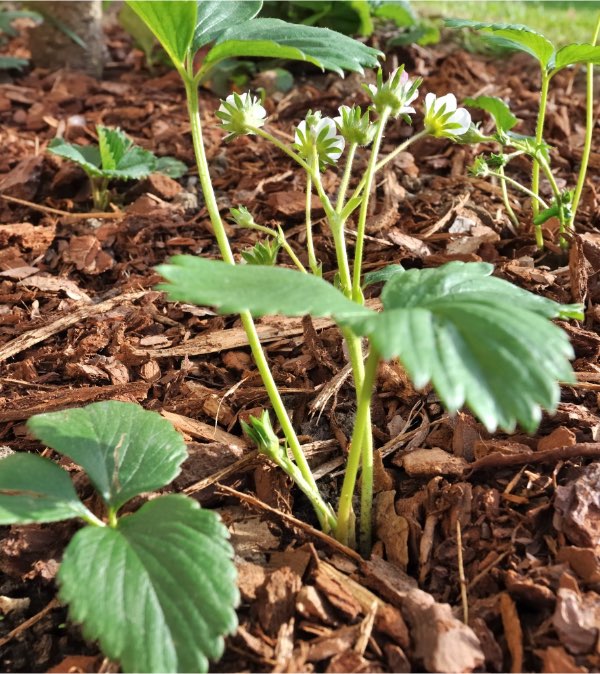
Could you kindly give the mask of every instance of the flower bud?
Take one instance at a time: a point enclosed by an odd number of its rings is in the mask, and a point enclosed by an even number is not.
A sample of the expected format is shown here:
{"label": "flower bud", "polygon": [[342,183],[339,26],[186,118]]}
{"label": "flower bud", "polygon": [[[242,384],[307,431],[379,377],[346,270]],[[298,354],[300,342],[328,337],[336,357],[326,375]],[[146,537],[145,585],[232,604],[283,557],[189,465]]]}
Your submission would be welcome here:
{"label": "flower bud", "polygon": [[377,74],[377,84],[366,85],[365,89],[371,98],[373,103],[372,107],[380,116],[386,108],[391,111],[392,117],[396,118],[402,115],[408,115],[416,112],[409,104],[418,97],[418,87],[422,81],[420,77],[413,81],[410,80],[402,65],[391,73],[387,81],[383,83],[383,75],[380,69]]}
{"label": "flower bud", "polygon": [[360,146],[367,146],[372,142],[376,128],[370,121],[368,110],[363,115],[361,108],[356,106],[351,107],[344,105],[338,108],[340,116],[333,118],[343,138],[349,143],[355,143]]}
{"label": "flower bud", "polygon": [[266,455],[278,464],[286,456],[272,427],[268,411],[263,409],[260,419],[251,415],[248,423],[241,421],[242,430],[255,444],[259,452]]}

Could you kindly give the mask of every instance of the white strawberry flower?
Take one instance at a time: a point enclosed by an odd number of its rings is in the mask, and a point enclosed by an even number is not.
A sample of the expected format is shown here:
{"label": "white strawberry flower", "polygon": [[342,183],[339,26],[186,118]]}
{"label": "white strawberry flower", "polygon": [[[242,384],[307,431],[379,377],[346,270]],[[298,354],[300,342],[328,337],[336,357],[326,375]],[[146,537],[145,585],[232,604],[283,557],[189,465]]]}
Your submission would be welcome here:
{"label": "white strawberry flower", "polygon": [[464,108],[457,108],[457,101],[455,96],[451,93],[438,97],[433,93],[428,93],[425,98],[425,112],[424,125],[427,132],[432,136],[452,138],[463,135],[469,131],[471,124],[471,117],[469,112]]}
{"label": "white strawberry flower", "polygon": [[252,127],[259,128],[264,125],[266,117],[266,111],[258,99],[247,92],[240,94],[234,93],[230,95],[223,101],[215,114],[221,121],[222,127],[230,133],[226,138],[227,141],[236,136],[253,134],[254,132],[249,129]]}
{"label": "white strawberry flower", "polygon": [[316,152],[321,170],[328,164],[334,164],[339,158],[344,150],[345,144],[344,138],[337,134],[337,128],[334,120],[328,117],[322,117],[319,111],[313,113],[309,112],[305,120],[301,121],[296,129],[294,147],[302,158],[310,160],[315,150]]}

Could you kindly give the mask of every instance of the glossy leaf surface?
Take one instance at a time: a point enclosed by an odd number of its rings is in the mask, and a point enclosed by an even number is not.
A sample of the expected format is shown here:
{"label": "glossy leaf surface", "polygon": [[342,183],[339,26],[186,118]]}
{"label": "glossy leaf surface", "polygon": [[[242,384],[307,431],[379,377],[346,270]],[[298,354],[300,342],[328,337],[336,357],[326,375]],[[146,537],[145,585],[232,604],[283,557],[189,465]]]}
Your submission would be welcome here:
{"label": "glossy leaf surface", "polygon": [[198,4],[197,22],[193,39],[192,49],[194,53],[201,47],[216,40],[224,31],[232,26],[251,20],[258,14],[262,7],[262,0],[201,0]]}
{"label": "glossy leaf surface", "polygon": [[554,70],[559,70],[568,66],[580,63],[587,63],[600,64],[600,46],[593,46],[589,44],[571,44],[559,49],[556,55],[554,65]]}
{"label": "glossy leaf surface", "polygon": [[127,4],[134,10],[152,31],[172,60],[177,65],[182,66],[193,39],[197,22],[197,3],[189,0],[127,0]]}
{"label": "glossy leaf surface", "polygon": [[215,307],[222,313],[238,313],[248,310],[255,316],[270,314],[279,314],[287,316],[301,316],[309,314],[315,316],[332,316],[369,315],[371,311],[353,302],[330,284],[315,276],[284,268],[249,265],[231,265],[224,262],[186,255],[171,258],[169,264],[158,266],[157,271],[169,282],[159,286],[160,290],[166,291],[170,299]]}
{"label": "glossy leaf surface", "polygon": [[209,52],[205,60],[205,65],[209,66],[224,59],[238,56],[255,57],[280,58],[308,61],[321,68],[343,75],[344,70],[362,72],[364,67],[376,67],[381,52],[334,31],[324,28],[291,24],[277,19],[265,19],[251,20],[231,27],[219,36],[216,44]]}
{"label": "glossy leaf surface", "polygon": [[233,632],[238,624],[234,608],[238,602],[233,551],[227,540],[228,532],[215,513],[201,509],[197,502],[182,495],[169,495],[149,501],[137,513],[120,518],[117,528],[85,527],[74,536],[65,553],[58,576],[61,599],[69,604],[70,618],[82,625],[86,639],[99,641],[103,651],[110,659],[118,661],[126,672],[206,672],[209,660],[217,660],[223,652],[223,635]]}
{"label": "glossy leaf surface", "polygon": [[181,464],[187,455],[187,449],[182,437],[169,422],[157,413],[146,411],[136,404],[114,401],[92,403],[84,407],[38,415],[31,418],[27,424],[28,429],[45,444],[76,462],[85,470],[93,484],[107,504],[116,509],[136,495],[165,486],[178,475]]}
{"label": "glossy leaf surface", "polygon": [[78,517],[85,517],[90,513],[76,493],[68,473],[51,461],[34,454],[16,453],[0,460],[0,525],[15,524],[26,524],[36,522],[53,522]]}

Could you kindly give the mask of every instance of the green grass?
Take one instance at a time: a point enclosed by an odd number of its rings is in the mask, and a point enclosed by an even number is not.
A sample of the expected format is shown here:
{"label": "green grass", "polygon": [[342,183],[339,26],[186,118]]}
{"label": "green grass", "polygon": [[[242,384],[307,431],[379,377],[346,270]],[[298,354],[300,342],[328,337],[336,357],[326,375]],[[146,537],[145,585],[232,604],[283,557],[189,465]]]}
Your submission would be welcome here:
{"label": "green grass", "polygon": [[476,20],[523,24],[543,34],[558,46],[576,42],[587,42],[591,40],[596,19],[600,11],[600,1],[561,0],[557,1],[532,0],[528,1],[511,0],[491,0],[487,1],[469,0],[463,2],[444,0],[415,0],[411,3],[420,16],[451,18],[462,18]]}

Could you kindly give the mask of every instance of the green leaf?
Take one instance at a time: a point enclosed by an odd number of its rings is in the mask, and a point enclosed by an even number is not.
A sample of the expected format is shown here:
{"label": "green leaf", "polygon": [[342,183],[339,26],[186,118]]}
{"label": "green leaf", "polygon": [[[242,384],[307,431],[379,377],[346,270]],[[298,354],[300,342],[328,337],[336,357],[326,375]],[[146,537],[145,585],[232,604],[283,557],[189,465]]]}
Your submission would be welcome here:
{"label": "green leaf", "polygon": [[363,288],[365,288],[376,283],[389,281],[392,277],[405,271],[401,264],[393,264],[376,271],[365,273],[363,280]]}
{"label": "green leaf", "polygon": [[91,514],[78,497],[67,472],[49,460],[33,454],[17,453],[0,460],[0,525],[17,524],[26,524],[36,522],[53,522],[78,517],[86,518]]}
{"label": "green leaf", "polygon": [[308,61],[323,69],[331,70],[342,76],[344,70],[363,72],[363,67],[377,67],[379,57],[382,53],[346,36],[325,28],[290,24],[280,20],[264,18],[251,20],[231,27],[219,36],[216,44],[209,52],[205,60],[205,66],[209,67],[221,60],[237,56],[279,58]]}
{"label": "green leaf", "polygon": [[445,406],[453,413],[466,403],[491,432],[498,426],[510,432],[517,422],[530,431],[536,428],[541,416],[540,406],[554,411],[561,391],[556,381],[574,381],[573,373],[569,362],[573,352],[566,333],[547,319],[581,311],[581,307],[569,306],[564,307],[550,300],[527,292],[503,280],[490,276],[493,267],[489,264],[452,262],[437,269],[411,270],[393,277],[385,286],[382,295],[384,312],[376,316],[348,321],[357,334],[366,335],[386,360],[398,356],[417,388],[431,382]]}
{"label": "green leaf", "polygon": [[28,65],[29,60],[16,57],[6,56],[2,55],[4,56],[0,56],[0,70],[4,70],[15,69],[20,70]]}
{"label": "green leaf", "polygon": [[417,21],[417,17],[409,1],[405,0],[390,0],[382,2],[370,4],[374,5],[373,12],[374,16],[383,19],[393,20],[398,27],[409,27],[415,25]]}
{"label": "green leaf", "polygon": [[553,69],[557,71],[574,64],[581,63],[587,63],[600,64],[600,46],[594,46],[590,44],[570,44],[558,50],[554,64]]}
{"label": "green leaf", "polygon": [[163,157],[157,158],[155,171],[164,174],[171,178],[176,179],[181,177],[187,173],[188,169],[186,164],[172,157],[165,156]]}
{"label": "green leaf", "polygon": [[49,447],[70,458],[84,468],[93,484],[108,506],[116,510],[127,501],[140,493],[161,488],[170,482],[178,475],[181,464],[188,454],[182,437],[171,424],[157,413],[146,411],[136,404],[112,401],[89,404],[85,407],[38,415],[28,420],[27,427],[32,433]]}
{"label": "green leaf", "polygon": [[483,30],[487,33],[493,33],[493,42],[507,48],[525,52],[537,59],[544,68],[550,68],[553,64],[555,50],[554,46],[546,37],[526,26],[518,24],[489,23],[462,19],[445,19],[446,26],[456,28],[471,28],[477,30]]}
{"label": "green leaf", "polygon": [[182,67],[188,50],[192,43],[197,22],[197,2],[188,0],[127,0],[127,4],[133,9],[155,35],[176,66]]}
{"label": "green leaf", "polygon": [[238,602],[232,549],[227,540],[228,532],[214,513],[201,509],[197,502],[182,495],[169,495],[150,501],[134,514],[120,518],[117,528],[87,527],[77,532],[65,552],[58,576],[61,599],[69,604],[70,618],[82,624],[85,637],[90,640],[98,640],[103,651],[110,659],[119,661],[125,672],[207,672],[209,660],[217,660],[223,652],[223,635],[233,632],[238,624],[234,608]]}
{"label": "green leaf", "polygon": [[254,316],[269,314],[279,314],[287,316],[302,316],[308,314],[315,316],[363,316],[373,314],[370,310],[353,302],[330,284],[315,276],[284,268],[247,265],[231,265],[223,262],[187,255],[180,255],[170,259],[169,264],[158,266],[157,270],[168,282],[157,287],[166,292],[171,300],[190,302],[202,306],[214,306],[222,313],[239,313],[248,309]]}
{"label": "green leaf", "polygon": [[497,97],[483,96],[479,96],[475,98],[467,98],[463,101],[463,105],[483,110],[489,113],[494,119],[497,129],[502,132],[508,131],[514,127],[518,121],[516,117],[511,111],[508,105],[501,99]]}
{"label": "green leaf", "polygon": [[53,138],[48,145],[48,151],[56,155],[74,162],[81,166],[86,173],[93,177],[103,177],[100,154],[98,147],[92,146],[85,146],[67,143],[63,138]]}
{"label": "green leaf", "polygon": [[192,49],[194,53],[203,46],[214,41],[229,27],[252,19],[261,11],[263,0],[229,0],[225,2],[221,0],[203,0],[198,3],[197,22],[192,45]]}

